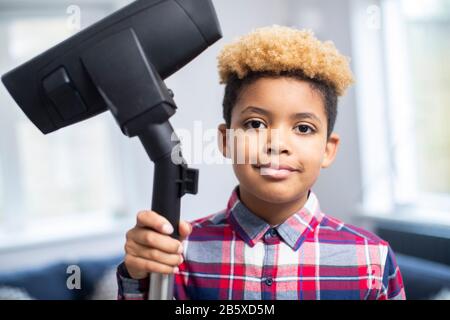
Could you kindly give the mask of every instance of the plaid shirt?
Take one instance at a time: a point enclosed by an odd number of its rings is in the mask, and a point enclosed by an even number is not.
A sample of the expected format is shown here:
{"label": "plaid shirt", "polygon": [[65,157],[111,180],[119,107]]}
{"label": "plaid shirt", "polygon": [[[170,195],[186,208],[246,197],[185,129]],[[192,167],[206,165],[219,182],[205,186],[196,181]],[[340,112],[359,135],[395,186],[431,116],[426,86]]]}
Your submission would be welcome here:
{"label": "plaid shirt", "polygon": [[[184,261],[179,267],[179,272],[175,274],[174,299],[238,299],[261,300],[284,299],[406,299],[402,278],[393,252],[388,243],[368,231],[346,224],[321,212],[316,195],[310,190],[304,207],[275,228],[271,226],[251,212],[240,200],[238,185],[232,192],[225,210],[192,222],[193,230],[189,237],[183,242],[184,250]],[[119,290],[118,299],[146,299],[149,279],[137,280],[130,279],[123,262],[118,268],[117,276]]]}

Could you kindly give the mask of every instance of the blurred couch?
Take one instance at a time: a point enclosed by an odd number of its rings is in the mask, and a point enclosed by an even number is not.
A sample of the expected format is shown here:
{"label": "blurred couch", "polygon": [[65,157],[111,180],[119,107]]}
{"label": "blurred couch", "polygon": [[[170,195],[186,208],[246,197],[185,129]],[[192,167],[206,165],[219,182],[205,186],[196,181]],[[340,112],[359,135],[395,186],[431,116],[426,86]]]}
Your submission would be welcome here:
{"label": "blurred couch", "polygon": [[450,300],[450,266],[427,260],[407,255],[397,253],[396,256],[397,262],[403,277],[406,295],[407,299],[421,300],[428,299],[446,299]]}
{"label": "blurred couch", "polygon": [[[38,268],[10,273],[0,273],[0,299],[38,299],[51,300],[55,299],[66,300],[106,300],[117,299],[117,287],[115,273],[116,266],[120,263],[123,257],[116,256],[102,259],[62,262]],[[403,276],[406,294],[408,299],[450,299],[450,266],[397,253],[397,261]],[[67,267],[74,264],[79,266],[81,271],[81,289],[68,290],[66,284],[68,276]]]}
{"label": "blurred couch", "polygon": [[[117,256],[98,259],[89,259],[78,261],[64,261],[38,268],[34,268],[15,272],[0,273],[0,299],[28,299],[51,300],[115,300],[117,297],[117,287],[115,273],[116,266],[122,261],[123,256]],[[75,265],[79,266],[81,273],[81,289],[67,289],[67,279],[72,273],[67,273],[68,266]]]}

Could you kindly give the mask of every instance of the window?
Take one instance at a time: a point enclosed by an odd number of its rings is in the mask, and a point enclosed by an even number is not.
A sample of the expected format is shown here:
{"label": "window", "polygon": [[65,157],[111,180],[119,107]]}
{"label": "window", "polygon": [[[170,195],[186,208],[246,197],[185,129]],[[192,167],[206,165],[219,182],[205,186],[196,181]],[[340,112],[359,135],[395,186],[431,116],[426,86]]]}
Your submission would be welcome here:
{"label": "window", "polygon": [[441,195],[446,198],[450,193],[450,131],[447,123],[450,118],[450,66],[448,59],[450,55],[450,2],[442,0],[437,1],[428,1],[426,5],[423,1],[402,1],[401,11],[404,23],[405,50],[408,54],[406,62],[406,68],[409,72],[409,87],[413,128],[415,130],[411,133],[415,146],[415,154],[417,173],[416,192],[423,195],[428,194]]}
{"label": "window", "polygon": [[[92,221],[111,220],[115,215],[124,213],[126,204],[119,189],[122,183],[117,149],[120,145],[113,142],[112,137],[116,138],[120,131],[110,115],[106,113],[44,136],[28,119],[1,85],[0,94],[0,229],[13,234],[27,230],[27,226],[32,223],[40,229],[50,231],[54,225],[76,228],[76,221],[85,221],[85,225],[95,225]],[[46,8],[42,11],[33,8],[21,9],[11,14],[0,12],[0,75],[70,36],[77,31],[68,27],[66,6],[55,4],[55,8]],[[105,16],[110,8],[85,5],[82,9],[81,22],[83,27]]]}
{"label": "window", "polygon": [[393,218],[405,220],[424,219],[432,223],[450,223],[450,131],[447,123],[450,118],[450,66],[448,59],[450,52],[450,3],[445,0],[424,1],[420,0],[383,0],[379,1],[353,1],[353,14],[354,62],[357,81],[356,85],[363,166],[363,210]]}

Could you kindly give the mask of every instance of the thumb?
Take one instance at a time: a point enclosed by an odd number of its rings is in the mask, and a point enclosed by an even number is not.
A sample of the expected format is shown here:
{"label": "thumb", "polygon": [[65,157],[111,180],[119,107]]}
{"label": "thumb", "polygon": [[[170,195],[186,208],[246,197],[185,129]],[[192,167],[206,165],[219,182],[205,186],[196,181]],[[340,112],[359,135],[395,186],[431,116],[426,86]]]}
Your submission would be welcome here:
{"label": "thumb", "polygon": [[192,231],[192,227],[190,223],[186,221],[183,220],[179,222],[179,227],[180,241],[183,241]]}

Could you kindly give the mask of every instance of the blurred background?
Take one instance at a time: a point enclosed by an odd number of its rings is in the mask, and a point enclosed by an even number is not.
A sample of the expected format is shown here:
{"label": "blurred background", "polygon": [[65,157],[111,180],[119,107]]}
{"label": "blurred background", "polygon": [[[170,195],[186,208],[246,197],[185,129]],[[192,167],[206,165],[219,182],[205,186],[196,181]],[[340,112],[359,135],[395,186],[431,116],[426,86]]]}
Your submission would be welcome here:
{"label": "blurred background", "polygon": [[[320,40],[332,40],[341,52],[349,57],[357,82],[340,101],[336,129],[342,140],[337,160],[329,169],[323,170],[314,190],[318,196],[323,211],[348,223],[367,228],[389,242],[396,253],[404,279],[407,297],[414,299],[450,299],[450,85],[450,0],[245,0],[239,1],[213,0],[223,32],[224,37],[189,64],[166,80],[167,86],[173,90],[179,110],[171,119],[174,128],[192,133],[193,143],[184,145],[184,153],[191,167],[200,169],[199,191],[196,196],[187,195],[182,198],[182,219],[192,220],[224,209],[229,196],[237,181],[229,164],[202,162],[201,152],[217,153],[215,133],[205,139],[194,134],[207,130],[213,132],[222,121],[223,86],[219,84],[216,57],[223,45],[257,27],[275,24],[312,29]],[[45,136],[28,120],[0,84],[0,298],[71,299],[114,299],[116,295],[114,268],[122,259],[126,231],[134,225],[136,213],[151,206],[153,166],[138,141],[122,135],[112,116],[107,113]],[[76,1],[53,0],[0,0],[0,75],[131,2],[118,0]],[[80,266],[82,288],[70,290],[66,283],[69,265]]]}

